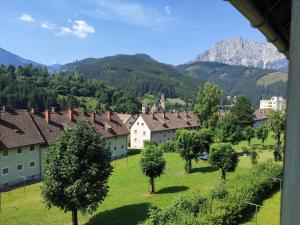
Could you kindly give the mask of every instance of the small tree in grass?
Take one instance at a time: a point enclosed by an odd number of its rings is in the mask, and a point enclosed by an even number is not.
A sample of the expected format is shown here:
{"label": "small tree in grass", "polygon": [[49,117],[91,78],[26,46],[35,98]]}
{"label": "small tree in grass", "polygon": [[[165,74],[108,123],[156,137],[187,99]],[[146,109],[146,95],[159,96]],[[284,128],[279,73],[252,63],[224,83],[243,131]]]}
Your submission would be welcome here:
{"label": "small tree in grass", "polygon": [[226,180],[226,172],[234,172],[238,164],[238,156],[237,154],[232,147],[232,145],[227,143],[221,143],[217,144],[212,144],[209,156],[209,161],[211,165],[220,168],[222,173],[222,179],[224,183]]}
{"label": "small tree in grass", "polygon": [[251,139],[255,137],[255,129],[253,127],[249,126],[245,128],[244,131],[244,136],[248,142],[248,145],[250,145],[251,141]]}
{"label": "small tree in grass", "polygon": [[99,204],[103,201],[107,194],[109,189],[107,182],[112,171],[111,160],[111,153],[107,147],[104,139],[89,126],[84,121],[80,121],[76,127],[65,130],[50,147],[45,156],[45,167],[44,180],[42,188],[42,194],[48,206],[48,207],[55,206],[63,210],[72,212],[72,225],[78,225],[77,213],[79,209],[84,214],[90,213],[96,210]]}
{"label": "small tree in grass", "polygon": [[260,140],[262,141],[264,147],[264,143],[268,136],[269,132],[269,130],[267,126],[265,125],[261,125],[263,126],[258,127],[256,131],[256,137]]}
{"label": "small tree in grass", "polygon": [[185,171],[190,174],[192,167],[192,159],[194,159],[197,154],[198,153],[199,153],[204,146],[203,139],[204,135],[202,136],[200,132],[184,130],[179,130],[176,132],[177,140],[178,151],[180,155],[185,161]]}
{"label": "small tree in grass", "polygon": [[165,168],[166,162],[163,157],[163,153],[162,152],[157,146],[153,145],[148,145],[142,152],[141,160],[140,162],[142,170],[142,171],[145,175],[149,177],[150,185],[150,194],[154,194],[155,192],[154,179],[162,174],[163,174]]}
{"label": "small tree in grass", "polygon": [[253,148],[250,152],[250,157],[251,163],[252,165],[256,165],[258,161],[258,155],[257,150],[256,152]]}

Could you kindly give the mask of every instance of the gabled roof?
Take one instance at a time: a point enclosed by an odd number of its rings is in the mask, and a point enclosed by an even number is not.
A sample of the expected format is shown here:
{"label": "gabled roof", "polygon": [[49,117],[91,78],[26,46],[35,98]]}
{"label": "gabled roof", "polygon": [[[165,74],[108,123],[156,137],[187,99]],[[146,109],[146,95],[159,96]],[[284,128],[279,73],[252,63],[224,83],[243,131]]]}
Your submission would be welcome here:
{"label": "gabled roof", "polygon": [[255,114],[254,120],[256,121],[260,120],[264,120],[267,119],[267,114],[272,110],[270,109],[257,109],[254,114]]}
{"label": "gabled roof", "polygon": [[19,147],[45,143],[44,139],[35,125],[27,110],[22,110],[6,109],[4,110],[0,109],[0,149],[7,149]]}
{"label": "gabled roof", "polygon": [[198,126],[197,120],[198,121],[197,117],[191,112],[159,112],[157,113],[146,113],[140,114],[141,117],[152,132],[162,131],[167,130],[171,130],[183,128],[193,128]]}
{"label": "gabled roof", "polygon": [[130,114],[118,113],[118,115],[121,120],[125,125],[131,117],[132,117],[134,116]]}
{"label": "gabled roof", "polygon": [[125,125],[122,122],[117,113],[112,113],[109,121],[107,114],[109,113],[91,113],[87,114],[87,113],[73,111],[73,120],[71,121],[66,110],[62,112],[51,112],[49,124],[46,120],[45,116],[45,112],[35,113],[31,113],[32,116],[37,126],[44,137],[49,144],[54,141],[59,134],[66,128],[75,126],[78,121],[82,119],[92,126],[97,131],[105,138],[109,138],[117,136],[126,135],[130,134]]}

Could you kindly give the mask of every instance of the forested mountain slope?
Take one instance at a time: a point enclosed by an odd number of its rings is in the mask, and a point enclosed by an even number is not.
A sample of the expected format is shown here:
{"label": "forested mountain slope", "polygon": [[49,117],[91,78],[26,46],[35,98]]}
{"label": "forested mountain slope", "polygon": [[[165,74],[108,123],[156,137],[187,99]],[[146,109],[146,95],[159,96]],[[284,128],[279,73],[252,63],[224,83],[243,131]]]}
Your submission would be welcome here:
{"label": "forested mountain slope", "polygon": [[136,55],[120,55],[98,59],[90,58],[67,64],[61,67],[58,73],[63,76],[70,76],[81,75],[88,79],[97,79],[101,80],[105,83],[130,92],[136,96],[140,97],[146,94],[153,94],[158,96],[163,93],[166,97],[171,98],[179,97],[183,99],[189,99],[193,97],[198,90],[199,86],[204,82],[192,76],[183,76],[183,74],[174,67],[158,62],[146,55],[142,54]]}

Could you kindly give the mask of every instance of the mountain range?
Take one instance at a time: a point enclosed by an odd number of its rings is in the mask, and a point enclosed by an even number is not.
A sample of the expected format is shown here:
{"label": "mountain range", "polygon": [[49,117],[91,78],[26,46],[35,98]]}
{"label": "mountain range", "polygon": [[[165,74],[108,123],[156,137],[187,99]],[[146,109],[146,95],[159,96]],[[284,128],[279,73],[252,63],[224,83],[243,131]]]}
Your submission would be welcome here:
{"label": "mountain range", "polygon": [[[119,55],[101,58],[88,58],[63,65],[57,64],[48,66],[49,72],[55,72],[62,76],[82,76],[88,79],[98,79],[109,85],[128,91],[138,97],[148,94],[158,96],[164,93],[167,98],[180,98],[189,101],[194,97],[200,86],[204,81],[208,81],[218,84],[228,95],[233,96],[245,95],[251,98],[252,101],[258,104],[260,98],[268,98],[274,95],[279,95],[285,97],[286,88],[287,74],[281,71],[287,71],[288,62],[271,44],[267,44],[250,41],[240,38],[236,38],[218,42],[211,48],[201,53],[193,60],[181,65],[175,66],[161,63],[146,54],[126,55]],[[5,50],[0,48],[0,64],[24,65],[30,63],[36,66],[43,65],[32,61],[24,59]]]}

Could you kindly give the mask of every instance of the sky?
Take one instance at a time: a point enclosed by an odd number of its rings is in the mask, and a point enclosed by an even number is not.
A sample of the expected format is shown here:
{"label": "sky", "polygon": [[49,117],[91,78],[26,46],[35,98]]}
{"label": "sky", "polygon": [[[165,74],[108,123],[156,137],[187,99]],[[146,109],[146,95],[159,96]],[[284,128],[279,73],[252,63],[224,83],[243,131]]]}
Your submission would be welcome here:
{"label": "sky", "polygon": [[129,54],[144,53],[161,62],[176,65],[184,63],[194,58],[201,52],[211,47],[217,41],[240,36],[247,39],[262,42],[266,42],[265,38],[255,29],[251,27],[248,21],[231,5],[223,0],[89,0],[0,0],[1,4],[0,13],[0,47],[20,56],[44,64],[65,63],[90,57],[97,58],[119,54]]}

